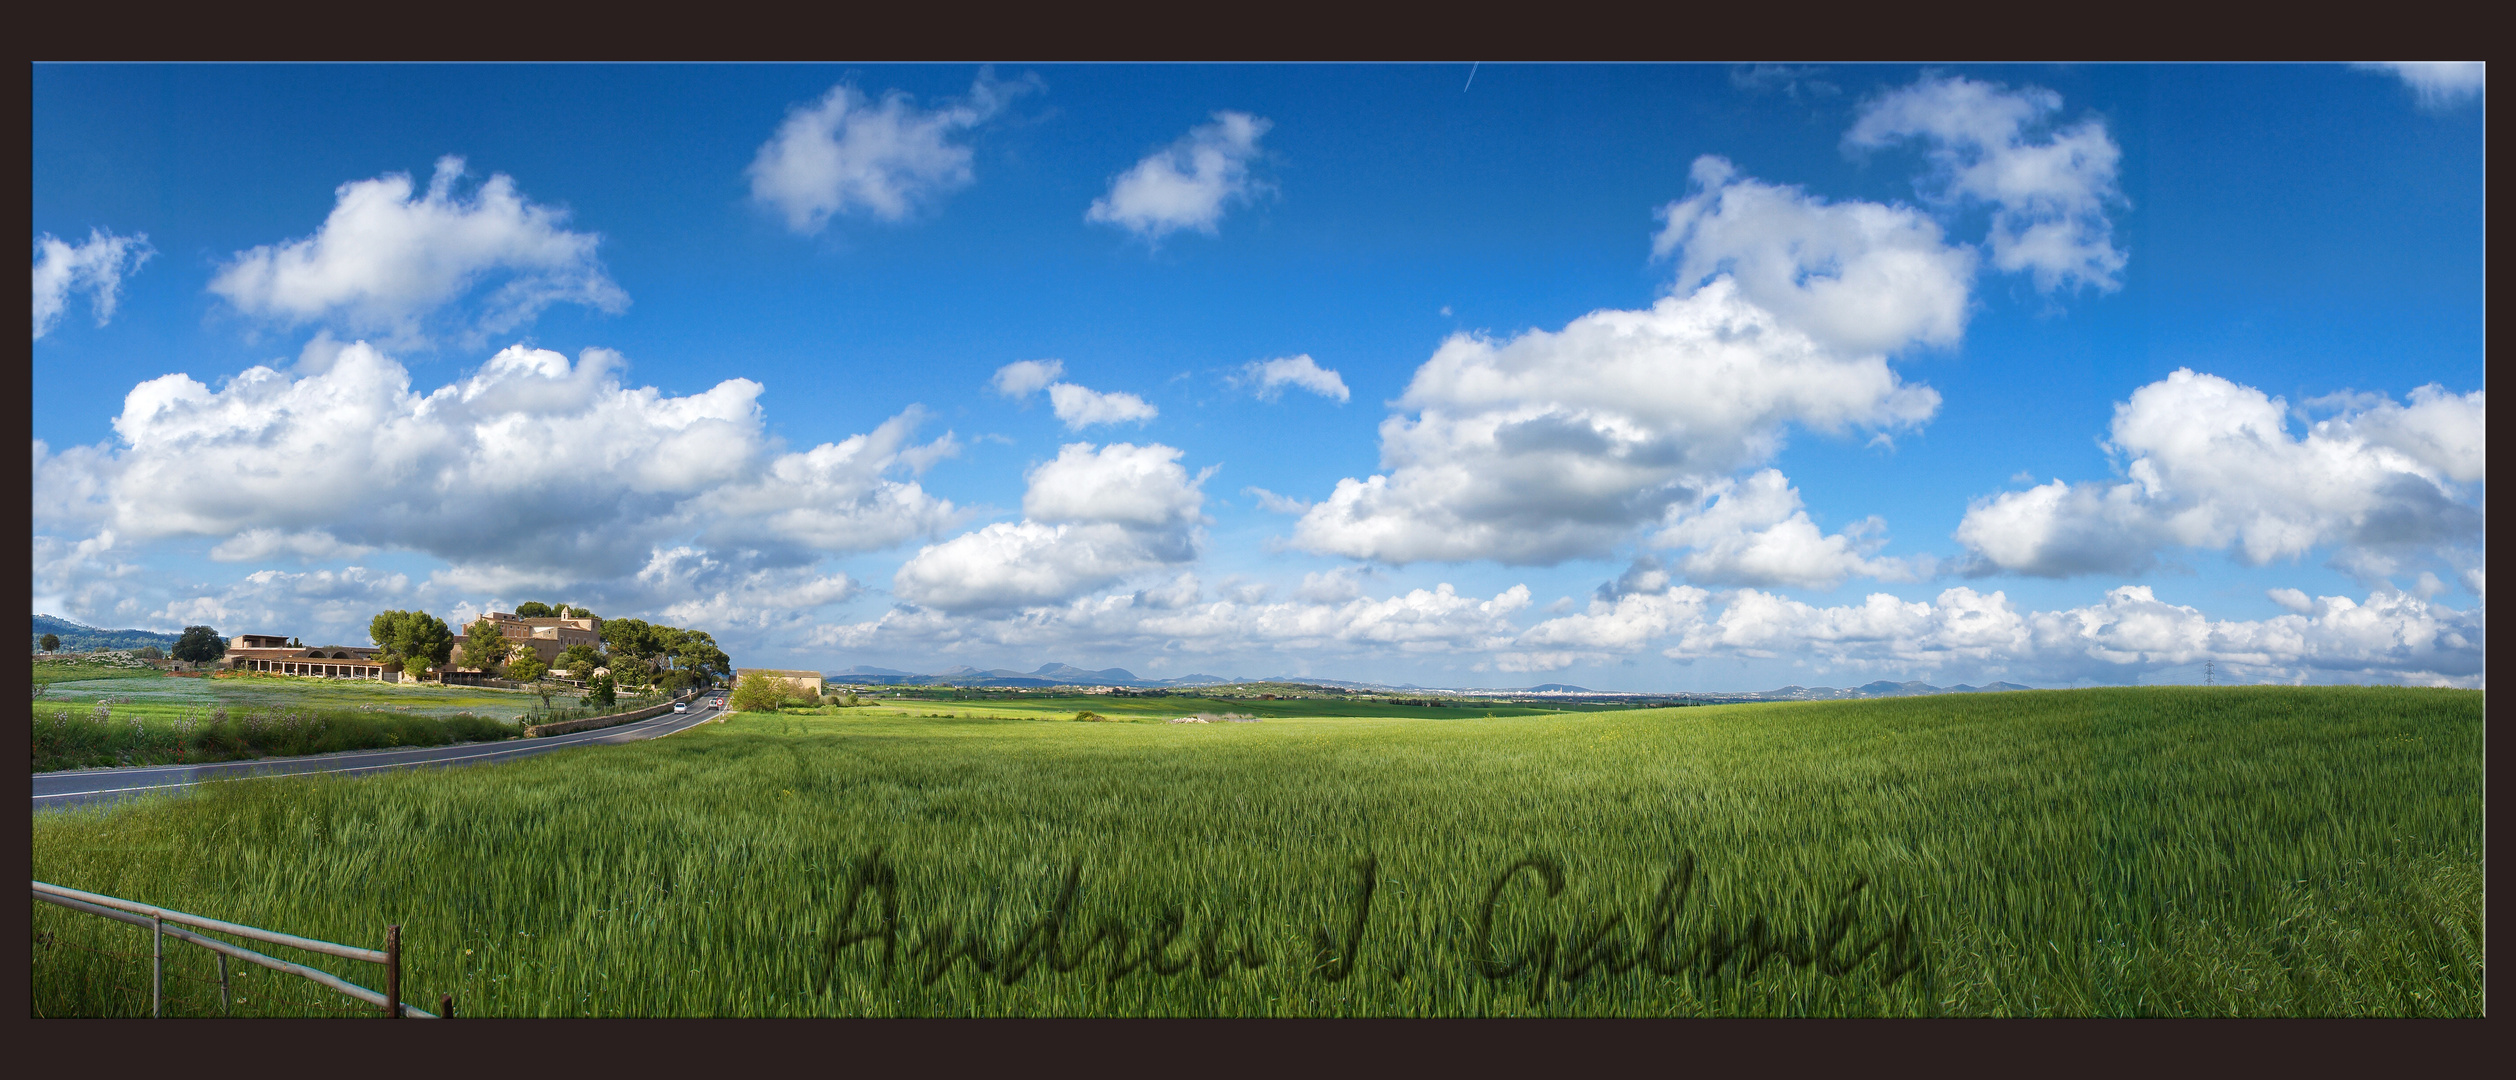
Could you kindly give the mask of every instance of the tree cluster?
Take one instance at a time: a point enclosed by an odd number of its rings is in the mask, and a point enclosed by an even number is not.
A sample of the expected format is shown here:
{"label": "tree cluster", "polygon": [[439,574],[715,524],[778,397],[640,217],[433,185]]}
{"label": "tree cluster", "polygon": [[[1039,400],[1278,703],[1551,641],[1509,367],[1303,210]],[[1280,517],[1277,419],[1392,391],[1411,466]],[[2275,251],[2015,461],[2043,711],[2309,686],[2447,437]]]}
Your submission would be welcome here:
{"label": "tree cluster", "polygon": [[171,651],[175,659],[197,664],[216,660],[223,656],[227,650],[225,639],[209,626],[188,626],[183,631]]}
{"label": "tree cluster", "polygon": [[520,618],[595,618],[594,613],[588,609],[563,604],[559,605],[550,605],[535,601],[530,601],[518,605],[513,614]]}
{"label": "tree cluster", "polygon": [[617,697],[615,682],[609,673],[592,677],[587,681],[586,692],[580,699],[582,705],[594,707],[608,707],[616,703]]}
{"label": "tree cluster", "polygon": [[[591,683],[597,669],[608,669],[604,697],[626,686],[675,690],[721,684],[732,679],[732,661],[708,633],[631,619],[601,620],[601,646],[574,644],[546,663],[529,645],[505,637],[497,622],[484,616],[468,626],[459,638],[444,621],[420,612],[390,611],[375,616],[370,631],[388,667],[399,662],[403,670],[421,673],[453,664],[531,683],[556,673]],[[526,602],[515,609],[519,618],[601,618],[583,607]]]}
{"label": "tree cluster", "polygon": [[459,666],[494,674],[501,672],[513,649],[496,621],[484,616],[467,627],[460,647]]}
{"label": "tree cluster", "polygon": [[732,678],[732,662],[708,633],[623,618],[603,621],[601,632],[616,679],[642,682],[668,690],[713,685]]}
{"label": "tree cluster", "polygon": [[424,612],[394,610],[377,614],[370,622],[370,637],[379,648],[384,666],[417,677],[444,666],[454,649],[454,636],[445,622]]}
{"label": "tree cluster", "polygon": [[581,681],[592,679],[596,668],[607,666],[602,653],[594,646],[579,644],[570,646],[560,654],[554,665],[556,669],[565,671],[572,677]]}
{"label": "tree cluster", "polygon": [[514,647],[506,666],[507,677],[517,681],[529,682],[537,680],[549,673],[551,667],[542,661],[537,651],[528,644],[519,642]]}

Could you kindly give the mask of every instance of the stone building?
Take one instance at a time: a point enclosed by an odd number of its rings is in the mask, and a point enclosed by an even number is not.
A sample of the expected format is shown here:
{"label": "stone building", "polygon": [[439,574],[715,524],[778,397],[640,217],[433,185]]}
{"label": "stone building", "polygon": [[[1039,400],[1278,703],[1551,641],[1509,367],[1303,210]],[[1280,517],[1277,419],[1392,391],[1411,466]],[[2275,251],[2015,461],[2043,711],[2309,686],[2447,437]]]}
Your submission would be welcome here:
{"label": "stone building", "polygon": [[[510,655],[514,645],[529,645],[545,664],[555,664],[559,656],[569,648],[581,644],[600,650],[602,646],[600,634],[601,620],[595,617],[547,617],[521,618],[511,613],[491,611],[483,616],[494,622],[510,646]],[[465,624],[457,643],[459,647],[469,642],[470,624]],[[456,653],[458,662],[462,653]]]}
{"label": "stone building", "polygon": [[387,672],[375,658],[379,650],[370,646],[327,645],[314,647],[292,646],[286,636],[245,634],[233,638],[221,663],[231,670],[319,677],[400,681],[399,673]]}

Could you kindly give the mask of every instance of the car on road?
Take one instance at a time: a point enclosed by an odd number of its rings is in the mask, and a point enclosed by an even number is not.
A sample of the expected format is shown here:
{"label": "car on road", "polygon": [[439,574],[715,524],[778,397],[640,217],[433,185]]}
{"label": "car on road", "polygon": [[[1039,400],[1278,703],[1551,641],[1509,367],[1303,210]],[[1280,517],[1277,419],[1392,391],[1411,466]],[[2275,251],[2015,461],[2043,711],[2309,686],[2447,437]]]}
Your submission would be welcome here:
{"label": "car on road", "polygon": [[688,712],[689,707],[687,702],[676,702],[673,707],[673,711],[677,713],[684,713]]}

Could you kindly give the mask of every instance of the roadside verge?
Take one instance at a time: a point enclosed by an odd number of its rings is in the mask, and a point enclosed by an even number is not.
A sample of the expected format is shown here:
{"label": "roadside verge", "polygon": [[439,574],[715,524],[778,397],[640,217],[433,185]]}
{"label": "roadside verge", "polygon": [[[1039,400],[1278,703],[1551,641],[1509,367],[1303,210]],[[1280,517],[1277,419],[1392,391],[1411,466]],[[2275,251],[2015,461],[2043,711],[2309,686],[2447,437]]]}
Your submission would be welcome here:
{"label": "roadside verge", "polygon": [[524,735],[529,738],[566,734],[600,729],[657,717],[671,712],[675,704],[689,701],[696,698],[698,690],[685,693],[663,704],[632,712],[587,718],[542,725],[529,725],[524,728]]}

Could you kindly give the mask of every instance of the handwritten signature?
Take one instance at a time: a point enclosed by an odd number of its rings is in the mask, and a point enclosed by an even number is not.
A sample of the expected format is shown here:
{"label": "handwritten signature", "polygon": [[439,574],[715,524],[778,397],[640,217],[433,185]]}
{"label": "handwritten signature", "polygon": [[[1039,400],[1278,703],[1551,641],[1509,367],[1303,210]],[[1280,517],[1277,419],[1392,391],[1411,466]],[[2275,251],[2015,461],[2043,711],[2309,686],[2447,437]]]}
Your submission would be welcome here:
{"label": "handwritten signature", "polygon": [[[1908,915],[1900,915],[1874,934],[1858,934],[1859,902],[1869,883],[1865,875],[1848,883],[1824,924],[1787,933],[1761,913],[1684,934],[1678,923],[1695,891],[1698,863],[1692,850],[1680,854],[1642,918],[1629,925],[1625,912],[1609,913],[1566,936],[1548,928],[1498,948],[1496,912],[1516,883],[1529,882],[1549,901],[1563,894],[1567,880],[1561,862],[1547,855],[1526,856],[1495,877],[1473,917],[1467,949],[1475,972],[1495,984],[1526,977],[1529,1002],[1543,1003],[1551,985],[1571,986],[1588,977],[1622,975],[1639,967],[1661,977],[1747,978],[1774,961],[1841,980],[1867,965],[1881,987],[1893,985],[1926,963]],[[930,925],[903,951],[899,877],[878,848],[847,870],[843,897],[819,936],[824,954],[820,983],[826,991],[849,951],[868,946],[885,982],[902,965],[924,985],[933,985],[961,963],[1010,987],[1041,968],[1071,974],[1100,953],[1107,957],[1100,976],[1109,985],[1138,972],[1167,979],[1189,972],[1214,981],[1236,968],[1255,971],[1271,963],[1263,944],[1244,930],[1226,944],[1220,919],[1188,938],[1185,908],[1169,906],[1140,931],[1111,916],[1085,924],[1075,911],[1083,874],[1080,862],[1070,864],[1048,906],[1000,948],[950,917]],[[1307,973],[1330,984],[1345,982],[1361,968],[1379,876],[1376,856],[1355,860],[1352,913],[1341,935],[1314,926]],[[1403,982],[1409,973],[1394,960],[1381,967],[1387,978]]]}

